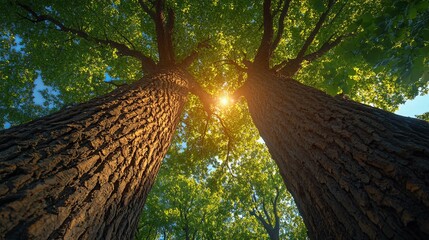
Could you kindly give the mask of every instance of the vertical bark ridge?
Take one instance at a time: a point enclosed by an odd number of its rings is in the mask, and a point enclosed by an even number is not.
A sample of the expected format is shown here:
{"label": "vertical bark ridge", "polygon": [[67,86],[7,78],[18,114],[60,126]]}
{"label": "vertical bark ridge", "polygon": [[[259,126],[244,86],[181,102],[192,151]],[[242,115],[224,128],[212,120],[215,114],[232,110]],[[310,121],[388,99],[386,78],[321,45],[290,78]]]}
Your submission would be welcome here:
{"label": "vertical bark ridge", "polygon": [[294,197],[309,231],[310,237],[316,239],[384,239],[397,238],[420,239],[429,237],[429,124],[423,121],[402,117],[374,108],[337,97],[331,97],[319,91],[303,85],[293,80],[275,76],[269,72],[250,73],[245,93],[251,115],[279,168],[284,181]]}
{"label": "vertical bark ridge", "polygon": [[169,69],[153,74],[132,85],[120,88],[106,95],[32,122],[0,132],[0,238],[13,239],[19,238],[42,239],[133,239],[140,212],[169,145],[184,105],[188,91],[187,75],[181,69]]}

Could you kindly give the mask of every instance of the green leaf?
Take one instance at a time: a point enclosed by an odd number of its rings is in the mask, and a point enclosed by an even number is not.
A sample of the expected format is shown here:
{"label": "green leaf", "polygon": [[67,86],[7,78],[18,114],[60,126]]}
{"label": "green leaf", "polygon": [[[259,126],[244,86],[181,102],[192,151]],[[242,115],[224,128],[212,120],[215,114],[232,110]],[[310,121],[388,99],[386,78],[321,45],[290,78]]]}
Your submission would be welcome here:
{"label": "green leaf", "polygon": [[309,1],[312,8],[318,12],[322,12],[324,11],[326,7],[325,6],[324,1],[316,0],[311,0]]}
{"label": "green leaf", "polygon": [[418,7],[413,4],[412,4],[408,6],[408,12],[407,14],[409,19],[411,19],[411,20],[416,18],[417,16],[418,11]]}

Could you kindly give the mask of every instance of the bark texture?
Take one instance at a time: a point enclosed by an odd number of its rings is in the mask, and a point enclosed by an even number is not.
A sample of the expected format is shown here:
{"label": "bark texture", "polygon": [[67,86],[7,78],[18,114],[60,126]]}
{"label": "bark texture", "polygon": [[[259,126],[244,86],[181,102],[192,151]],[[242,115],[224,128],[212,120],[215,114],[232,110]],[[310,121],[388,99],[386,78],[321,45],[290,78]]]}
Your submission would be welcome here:
{"label": "bark texture", "polygon": [[132,239],[134,235],[145,200],[156,176],[162,160],[169,146],[173,134],[180,117],[188,91],[187,73],[177,69],[159,71],[129,86],[124,86],[106,95],[38,120],[0,132],[0,239]]}
{"label": "bark texture", "polygon": [[429,124],[423,121],[403,117],[338,97],[332,97],[290,79],[278,77],[267,71],[249,72],[249,78],[243,91],[248,103],[253,120],[278,166],[286,185],[293,195],[312,239],[429,239]]}

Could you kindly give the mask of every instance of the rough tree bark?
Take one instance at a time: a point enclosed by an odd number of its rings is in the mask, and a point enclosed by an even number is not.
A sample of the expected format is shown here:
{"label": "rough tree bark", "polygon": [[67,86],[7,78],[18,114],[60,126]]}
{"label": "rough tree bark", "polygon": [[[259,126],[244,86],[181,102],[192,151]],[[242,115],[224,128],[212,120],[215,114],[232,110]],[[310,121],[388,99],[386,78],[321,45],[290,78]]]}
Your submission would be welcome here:
{"label": "rough tree bark", "polygon": [[303,85],[289,78],[301,69],[301,64],[305,61],[307,65],[316,60],[354,34],[339,31],[333,34],[322,44],[313,43],[317,35],[325,26],[329,26],[329,16],[338,1],[329,0],[315,25],[303,42],[297,56],[270,67],[271,55],[277,47],[284,30],[283,22],[288,12],[290,0],[283,1],[276,37],[273,39],[273,27],[272,0],[264,0],[263,16],[264,26],[262,39],[253,62],[245,62],[248,78],[245,84],[235,93],[236,97],[242,95],[246,97],[251,115],[273,158],[276,162],[287,187],[294,197],[312,239],[429,239],[429,124],[423,121],[403,117],[338,97],[331,97],[318,90]]}
{"label": "rough tree bark", "polygon": [[44,118],[0,132],[0,239],[132,239],[134,235],[144,203],[168,147],[181,113],[189,88],[186,72],[176,69],[158,71],[131,85],[119,88],[111,93],[88,102],[66,109]]}
{"label": "rough tree bark", "polygon": [[72,24],[61,21],[61,17],[52,15],[48,12],[36,11],[32,4],[16,3],[20,12],[16,14],[34,23],[36,28],[51,25],[65,34],[83,39],[89,43],[115,49],[122,56],[127,56],[139,61],[147,77],[129,86],[122,87],[104,96],[24,125],[0,132],[0,239],[133,239],[145,200],[159,169],[162,159],[166,153],[189,91],[199,96],[206,108],[209,104],[210,97],[184,69],[190,66],[205,44],[200,44],[187,56],[181,62],[177,61],[173,47],[174,13],[164,0],[148,1],[138,0],[139,9],[151,18],[156,27],[156,37],[159,61],[155,60],[125,43],[115,41],[106,36],[100,38],[85,31],[85,27],[74,28]]}
{"label": "rough tree bark", "polygon": [[423,121],[400,116],[338,97],[331,97],[318,90],[303,85],[291,79],[278,77],[267,70],[249,71],[249,78],[242,91],[246,98],[252,118],[276,163],[287,186],[294,197],[312,239],[429,239],[429,124]]}

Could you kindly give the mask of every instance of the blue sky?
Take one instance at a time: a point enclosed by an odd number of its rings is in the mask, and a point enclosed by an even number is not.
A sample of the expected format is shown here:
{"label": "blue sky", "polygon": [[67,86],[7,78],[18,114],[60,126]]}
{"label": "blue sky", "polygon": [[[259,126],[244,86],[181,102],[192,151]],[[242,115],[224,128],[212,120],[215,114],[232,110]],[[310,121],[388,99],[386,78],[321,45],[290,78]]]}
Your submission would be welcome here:
{"label": "blue sky", "polygon": [[404,104],[400,105],[399,109],[395,112],[396,114],[404,116],[413,117],[416,115],[422,114],[426,112],[429,112],[429,94],[427,94],[423,96],[418,96],[414,99],[413,100],[409,100]]}

